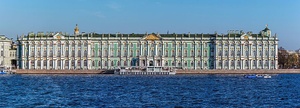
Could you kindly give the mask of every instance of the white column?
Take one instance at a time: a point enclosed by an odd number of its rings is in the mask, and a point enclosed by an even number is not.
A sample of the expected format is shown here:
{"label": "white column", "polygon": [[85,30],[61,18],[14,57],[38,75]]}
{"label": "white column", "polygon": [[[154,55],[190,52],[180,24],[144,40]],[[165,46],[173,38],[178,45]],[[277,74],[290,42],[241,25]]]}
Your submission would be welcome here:
{"label": "white column", "polygon": [[24,44],[22,44],[22,57],[25,56],[25,51]]}
{"label": "white column", "polygon": [[34,60],[34,69],[37,69],[37,60]]}
{"label": "white column", "polygon": [[26,62],[23,60],[22,61],[22,69],[25,69]]}
{"label": "white column", "polygon": [[31,54],[31,47],[28,42],[28,49],[27,47],[28,53],[27,51],[28,55],[28,58],[30,58]]}
{"label": "white column", "polygon": [[28,69],[31,69],[31,60],[28,60]]}
{"label": "white column", "polygon": [[236,47],[237,47],[236,42],[234,42],[235,46],[234,47],[234,57],[233,55],[234,59],[234,69],[236,69],[237,60],[236,59],[237,54]]}
{"label": "white column", "polygon": [[71,60],[68,60],[68,68],[70,71],[72,63]]}
{"label": "white column", "polygon": [[46,68],[48,71],[50,64],[50,60],[47,60],[46,66],[47,64]]}
{"label": "white column", "polygon": [[[90,58],[90,56],[91,52],[90,54],[91,48],[91,46],[88,42],[87,54],[87,58],[86,58],[87,60],[87,69],[91,69],[90,63],[91,65],[91,60],[89,59],[88,58]],[[118,55],[118,54],[117,53],[117,55]]]}

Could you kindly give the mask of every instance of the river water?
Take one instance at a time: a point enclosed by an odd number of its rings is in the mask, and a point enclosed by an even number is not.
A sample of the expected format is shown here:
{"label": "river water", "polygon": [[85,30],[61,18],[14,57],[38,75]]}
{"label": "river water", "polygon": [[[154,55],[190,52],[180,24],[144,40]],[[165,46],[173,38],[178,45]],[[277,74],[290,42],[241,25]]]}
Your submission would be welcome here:
{"label": "river water", "polygon": [[0,100],[0,107],[171,107],[169,108],[178,107],[268,107],[300,107],[300,74],[283,74],[273,75],[271,79],[265,79],[261,78],[251,79],[244,78],[243,75],[181,75],[159,76],[110,75],[39,75],[24,75],[0,75]]}

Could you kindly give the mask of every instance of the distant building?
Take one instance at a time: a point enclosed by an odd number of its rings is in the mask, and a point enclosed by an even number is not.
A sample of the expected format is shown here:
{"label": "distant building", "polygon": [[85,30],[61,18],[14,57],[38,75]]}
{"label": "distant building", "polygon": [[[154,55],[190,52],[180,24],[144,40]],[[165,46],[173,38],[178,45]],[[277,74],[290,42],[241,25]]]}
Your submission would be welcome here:
{"label": "distant building", "polygon": [[285,51],[289,54],[296,54],[297,52],[297,50],[287,50]]}
{"label": "distant building", "polygon": [[13,47],[14,45],[13,40],[9,39],[4,35],[0,35],[0,66],[2,67],[11,68],[15,68],[16,66],[16,51],[17,49]]}
{"label": "distant building", "polygon": [[216,33],[212,34],[174,34],[147,33],[143,34],[123,34],[119,33],[113,34],[98,34],[96,33],[80,34],[77,24],[74,30],[74,35],[70,35],[57,32],[58,33],[30,33],[17,39],[19,56],[18,57],[19,69],[55,69],[59,70],[80,69],[110,69],[122,66],[173,66],[178,68],[187,69],[203,70],[212,69],[277,69],[278,49],[278,40],[276,36],[271,36],[271,30],[267,27],[258,34],[252,34],[252,32],[245,33],[241,31],[229,31],[228,34],[220,34]]}

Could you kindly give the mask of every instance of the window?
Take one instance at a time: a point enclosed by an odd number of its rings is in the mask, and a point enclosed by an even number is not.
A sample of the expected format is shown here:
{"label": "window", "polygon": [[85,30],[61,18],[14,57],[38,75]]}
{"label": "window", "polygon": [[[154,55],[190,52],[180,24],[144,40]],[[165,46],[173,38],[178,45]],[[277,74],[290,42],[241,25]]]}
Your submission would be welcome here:
{"label": "window", "polygon": [[144,56],[145,56],[149,55],[146,53],[148,53],[146,48],[145,50],[144,48]]}
{"label": "window", "polygon": [[102,53],[101,49],[99,49],[98,52],[98,56],[100,57]]}
{"label": "window", "polygon": [[65,56],[68,57],[69,55],[69,51],[67,47],[65,53],[66,53]]}
{"label": "window", "polygon": [[106,53],[103,55],[108,56],[108,51],[106,49],[104,53]]}
{"label": "window", "polygon": [[72,50],[72,57],[75,57],[75,51],[73,47]]}
{"label": "window", "polygon": [[181,50],[178,50],[178,56],[182,56],[182,54]]}
{"label": "window", "polygon": [[117,56],[119,57],[121,54],[120,50],[117,51]]}
{"label": "window", "polygon": [[85,48],[84,52],[84,56],[87,56],[88,54],[87,50]]}
{"label": "window", "polygon": [[77,66],[81,66],[81,63],[79,59],[77,62]]}
{"label": "window", "polygon": [[124,61],[124,66],[127,66],[127,61]]}
{"label": "window", "polygon": [[231,56],[234,56],[235,55],[233,47],[230,52]]}
{"label": "window", "polygon": [[218,54],[220,56],[222,56],[222,50],[220,48]]}
{"label": "window", "polygon": [[57,63],[57,64],[60,68],[61,64],[61,60],[58,60]]}
{"label": "window", "polygon": [[53,56],[53,52],[51,48],[50,51],[50,56]]}
{"label": "window", "polygon": [[168,57],[168,50],[165,50],[165,57]]}
{"label": "window", "polygon": [[81,57],[81,50],[79,49],[77,53],[79,54],[76,56]]}
{"label": "window", "polygon": [[269,61],[265,60],[264,67],[267,68],[268,66],[268,62]]}
{"label": "window", "polygon": [[249,51],[247,50],[245,52],[247,57],[248,55],[249,57]]}
{"label": "window", "polygon": [[161,50],[159,48],[158,55],[161,56]]}
{"label": "window", "polygon": [[155,52],[153,48],[151,51],[151,55],[154,56],[155,56]]}
{"label": "window", "polygon": [[49,63],[52,68],[53,65],[53,61],[51,59]]}
{"label": "window", "polygon": [[114,57],[114,50],[112,48],[109,55],[112,57]]}
{"label": "window", "polygon": [[84,60],[84,66],[88,66],[87,60]]}
{"label": "window", "polygon": [[225,60],[225,67],[228,67],[229,65],[229,61]]}
{"label": "window", "polygon": [[231,60],[231,67],[234,67],[234,62],[235,61]]}
{"label": "window", "polygon": [[90,56],[94,57],[95,54],[96,56],[96,51],[95,53],[94,49],[92,49],[92,55]]}
{"label": "window", "polygon": [[176,51],[172,50],[172,57],[175,57],[175,52]]}
{"label": "window", "polygon": [[75,66],[75,60],[72,60],[72,66]]}
{"label": "window", "polygon": [[47,65],[47,61],[45,59],[43,62],[43,66],[46,67]]}
{"label": "window", "polygon": [[65,67],[68,67],[69,65],[69,61],[67,60],[65,60]]}
{"label": "window", "polygon": [[237,52],[237,56],[240,56],[241,55],[241,51],[239,49]]}
{"label": "window", "polygon": [[41,66],[41,61],[39,59],[37,62],[38,67],[39,66]]}

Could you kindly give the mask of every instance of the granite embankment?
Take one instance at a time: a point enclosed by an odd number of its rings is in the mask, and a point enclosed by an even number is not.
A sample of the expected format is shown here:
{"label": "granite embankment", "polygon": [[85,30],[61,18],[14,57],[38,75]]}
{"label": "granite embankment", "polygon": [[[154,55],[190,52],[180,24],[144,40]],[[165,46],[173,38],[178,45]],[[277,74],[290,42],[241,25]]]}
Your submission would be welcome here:
{"label": "granite embankment", "polygon": [[[177,69],[176,74],[275,74],[292,73],[300,73],[300,69],[279,69],[275,70],[178,70]],[[33,70],[29,69],[31,70],[16,70],[15,73],[18,74],[102,74],[107,70]]]}
{"label": "granite embankment", "polygon": [[178,70],[177,69],[176,74],[276,74],[293,73],[300,73],[300,69],[282,69],[270,70],[266,70],[260,69],[262,70]]}
{"label": "granite embankment", "polygon": [[30,69],[28,70],[16,70],[16,72],[14,73],[19,74],[100,74],[104,72],[106,70],[34,70]]}

